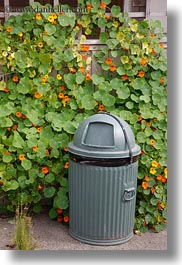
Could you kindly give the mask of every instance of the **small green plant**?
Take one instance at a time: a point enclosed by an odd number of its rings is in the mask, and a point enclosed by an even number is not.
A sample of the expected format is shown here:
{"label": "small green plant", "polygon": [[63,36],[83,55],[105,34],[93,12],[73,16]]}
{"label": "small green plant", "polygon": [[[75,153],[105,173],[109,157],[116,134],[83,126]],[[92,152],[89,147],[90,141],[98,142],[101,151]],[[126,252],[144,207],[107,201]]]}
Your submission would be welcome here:
{"label": "small green plant", "polygon": [[16,212],[15,232],[14,237],[14,242],[16,249],[21,250],[31,250],[34,248],[33,243],[31,232],[31,217],[27,215],[27,208],[17,207]]}

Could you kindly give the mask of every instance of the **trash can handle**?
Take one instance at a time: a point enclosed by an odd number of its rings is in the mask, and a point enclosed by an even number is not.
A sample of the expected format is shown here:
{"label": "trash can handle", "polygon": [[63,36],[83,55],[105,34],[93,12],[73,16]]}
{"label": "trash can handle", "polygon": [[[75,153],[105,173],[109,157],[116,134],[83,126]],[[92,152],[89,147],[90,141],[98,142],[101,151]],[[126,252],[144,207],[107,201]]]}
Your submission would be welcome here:
{"label": "trash can handle", "polygon": [[131,148],[127,134],[125,129],[123,125],[118,117],[108,112],[100,112],[97,114],[105,114],[112,117],[118,122],[121,127],[124,134],[125,139],[128,146],[130,159],[130,163],[134,162],[133,161],[133,157]]}

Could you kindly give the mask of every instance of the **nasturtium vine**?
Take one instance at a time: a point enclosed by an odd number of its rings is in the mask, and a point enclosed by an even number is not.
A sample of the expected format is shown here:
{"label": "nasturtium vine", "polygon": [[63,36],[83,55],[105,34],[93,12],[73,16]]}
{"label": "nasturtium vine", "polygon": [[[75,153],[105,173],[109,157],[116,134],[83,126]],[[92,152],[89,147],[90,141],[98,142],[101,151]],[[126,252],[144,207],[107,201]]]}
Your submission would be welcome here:
{"label": "nasturtium vine", "polygon": [[[36,213],[41,210],[41,200],[46,197],[50,203],[49,217],[68,222],[68,209],[69,205],[68,194],[68,151],[67,147],[80,123],[86,118],[99,111],[108,111],[124,119],[129,123],[142,150],[139,163],[137,202],[136,209],[135,228],[141,231],[145,231],[152,226],[157,232],[165,228],[167,216],[167,207],[166,120],[167,103],[166,86],[167,80],[166,76],[167,68],[164,47],[162,42],[163,32],[159,21],[149,21],[145,19],[141,21],[131,18],[126,14],[120,12],[120,7],[115,5],[109,8],[110,0],[79,0],[81,8],[86,11],[82,14],[71,12],[71,7],[64,5],[61,12],[55,8],[53,12],[43,12],[46,8],[50,10],[50,5],[42,6],[38,3],[32,3],[32,11],[25,12],[20,15],[10,17],[0,28],[0,64],[3,75],[10,77],[0,81],[0,194],[6,198],[7,209],[13,211],[17,205],[30,205]],[[97,28],[98,37],[101,48],[88,44],[87,39],[94,35]]]}

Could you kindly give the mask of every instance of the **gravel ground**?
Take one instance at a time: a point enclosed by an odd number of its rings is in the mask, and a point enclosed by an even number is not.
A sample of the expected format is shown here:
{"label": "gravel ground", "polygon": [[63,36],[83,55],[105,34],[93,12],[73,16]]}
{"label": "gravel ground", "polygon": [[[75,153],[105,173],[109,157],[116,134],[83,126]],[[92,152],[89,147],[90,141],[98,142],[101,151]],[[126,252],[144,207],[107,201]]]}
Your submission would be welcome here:
{"label": "gravel ground", "polygon": [[[35,250],[100,250],[98,251],[105,250],[167,250],[167,230],[163,231],[159,233],[155,233],[151,231],[145,233],[141,235],[134,235],[131,240],[123,244],[112,246],[97,246],[85,244],[78,241],[74,239],[69,235],[68,226],[66,226],[50,219],[44,212],[40,214],[36,215],[31,219],[33,224],[32,229],[33,236],[35,243]],[[4,218],[4,219],[0,217],[0,250],[9,250],[13,248],[12,243],[13,234],[14,228],[14,218]]]}

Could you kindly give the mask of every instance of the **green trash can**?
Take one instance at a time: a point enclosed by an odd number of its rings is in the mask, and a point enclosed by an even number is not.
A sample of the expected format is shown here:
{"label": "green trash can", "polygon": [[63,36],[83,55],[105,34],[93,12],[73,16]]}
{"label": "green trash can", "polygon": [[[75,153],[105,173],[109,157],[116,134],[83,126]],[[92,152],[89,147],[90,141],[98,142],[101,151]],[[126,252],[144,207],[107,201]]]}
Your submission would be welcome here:
{"label": "green trash can", "polygon": [[69,158],[69,169],[68,173],[69,185],[69,197],[70,205],[69,214],[70,218],[69,231],[70,235],[81,242],[96,245],[111,245],[120,244],[125,242],[132,238],[133,233],[135,210],[137,181],[138,163],[138,157],[140,153],[140,147],[135,143],[135,139],[132,131],[129,125],[123,120],[114,115],[103,112],[91,116],[80,124],[75,134],[72,142],[68,144]]}

